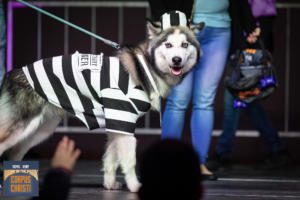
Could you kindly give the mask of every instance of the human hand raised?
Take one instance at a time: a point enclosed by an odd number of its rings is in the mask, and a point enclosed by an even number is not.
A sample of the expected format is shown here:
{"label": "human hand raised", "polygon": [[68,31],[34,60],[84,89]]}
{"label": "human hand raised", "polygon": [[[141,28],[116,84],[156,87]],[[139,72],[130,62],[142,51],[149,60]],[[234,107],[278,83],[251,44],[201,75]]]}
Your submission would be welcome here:
{"label": "human hand raised", "polygon": [[52,159],[51,166],[54,168],[63,168],[67,170],[72,171],[79,156],[80,156],[81,152],[79,149],[75,148],[75,142],[67,137],[68,136],[64,136],[57,146],[56,150]]}

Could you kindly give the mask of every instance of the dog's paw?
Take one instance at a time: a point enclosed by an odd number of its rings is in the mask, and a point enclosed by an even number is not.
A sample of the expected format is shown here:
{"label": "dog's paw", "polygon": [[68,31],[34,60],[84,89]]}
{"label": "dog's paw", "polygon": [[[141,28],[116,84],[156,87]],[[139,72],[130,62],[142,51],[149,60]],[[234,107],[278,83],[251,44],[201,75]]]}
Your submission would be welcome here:
{"label": "dog's paw", "polygon": [[139,188],[140,190],[141,184],[142,183],[140,183],[136,180],[132,180],[134,181],[127,181],[127,188],[128,188],[130,192],[134,192],[134,193],[138,192]]}
{"label": "dog's paw", "polygon": [[105,183],[105,181],[103,185],[105,189],[110,190],[118,190],[122,188],[122,183],[116,181],[112,183]]}
{"label": "dog's paw", "polygon": [[122,184],[116,181],[116,177],[114,173],[104,173],[104,181],[103,185],[105,189],[110,190],[116,190],[121,189],[122,185]]}

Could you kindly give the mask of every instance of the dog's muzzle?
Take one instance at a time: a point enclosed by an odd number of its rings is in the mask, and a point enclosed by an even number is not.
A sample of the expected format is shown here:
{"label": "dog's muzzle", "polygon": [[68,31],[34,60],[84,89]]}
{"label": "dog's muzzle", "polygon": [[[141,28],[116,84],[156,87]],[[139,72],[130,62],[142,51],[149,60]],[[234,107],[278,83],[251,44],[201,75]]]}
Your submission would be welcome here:
{"label": "dog's muzzle", "polygon": [[171,67],[170,65],[171,71],[171,73],[176,76],[181,75],[183,67],[181,64],[182,62],[182,58],[178,56],[174,56],[172,59],[172,61],[173,65]]}
{"label": "dog's muzzle", "polygon": [[173,75],[178,76],[182,74],[182,72],[183,66],[170,66],[171,72]]}

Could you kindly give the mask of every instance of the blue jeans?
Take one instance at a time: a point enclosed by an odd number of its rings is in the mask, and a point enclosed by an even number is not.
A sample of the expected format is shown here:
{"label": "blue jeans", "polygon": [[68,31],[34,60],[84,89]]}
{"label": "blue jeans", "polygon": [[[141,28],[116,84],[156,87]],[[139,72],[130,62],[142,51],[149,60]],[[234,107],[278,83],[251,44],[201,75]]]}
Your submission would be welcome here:
{"label": "blue jeans", "polygon": [[[237,109],[233,108],[233,102],[234,98],[227,89],[225,90],[224,97],[224,110],[223,129],[223,133],[219,136],[218,141],[216,148],[216,152],[218,156],[224,157],[228,157],[231,155],[233,139],[234,139],[236,131],[238,127],[241,109]],[[272,153],[276,153],[282,149],[282,145],[277,131],[273,127],[271,122],[261,106],[258,102],[252,102],[244,109],[252,122],[254,123],[255,127],[259,132],[262,137],[264,138]]]}
{"label": "blue jeans", "polygon": [[2,81],[5,74],[5,54],[6,48],[5,50],[6,42],[6,29],[4,17],[4,14],[2,0],[0,0],[0,86],[2,83]]}
{"label": "blue jeans", "polygon": [[224,28],[206,27],[196,35],[201,45],[203,51],[203,55],[193,70],[189,73],[187,75],[180,84],[173,88],[170,95],[167,99],[165,110],[163,114],[162,129],[162,139],[171,138],[180,139],[184,124],[185,113],[188,107],[190,100],[192,100],[192,116],[190,124],[192,136],[192,143],[199,156],[200,162],[204,164],[206,161],[212,132],[214,116],[214,101],[217,89],[226,64],[231,35],[230,28]]}

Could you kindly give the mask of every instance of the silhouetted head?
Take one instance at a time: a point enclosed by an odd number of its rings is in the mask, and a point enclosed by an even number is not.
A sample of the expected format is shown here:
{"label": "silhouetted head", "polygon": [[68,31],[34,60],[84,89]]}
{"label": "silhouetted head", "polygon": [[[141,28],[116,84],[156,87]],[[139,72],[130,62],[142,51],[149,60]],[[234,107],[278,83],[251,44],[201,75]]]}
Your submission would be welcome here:
{"label": "silhouetted head", "polygon": [[167,139],[154,144],[144,153],[141,163],[140,170],[140,179],[142,186],[138,193],[140,200],[199,200],[202,195],[201,173],[199,167],[200,165],[197,154],[191,146],[180,141]]}

